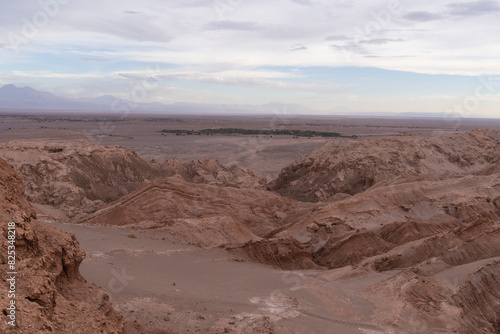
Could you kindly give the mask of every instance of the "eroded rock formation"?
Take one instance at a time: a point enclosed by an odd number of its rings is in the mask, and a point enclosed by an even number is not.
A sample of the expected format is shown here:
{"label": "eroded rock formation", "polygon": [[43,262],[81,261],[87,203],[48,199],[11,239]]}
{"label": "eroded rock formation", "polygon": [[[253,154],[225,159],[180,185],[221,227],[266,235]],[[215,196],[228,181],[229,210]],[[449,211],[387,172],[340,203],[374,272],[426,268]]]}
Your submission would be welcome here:
{"label": "eroded rock formation", "polygon": [[427,138],[421,137],[406,137],[364,141],[344,140],[330,142],[306,155],[283,169],[278,178],[271,183],[270,188],[287,197],[309,202],[328,201],[337,193],[346,193],[352,195],[362,192],[374,186],[421,180],[441,180],[472,175],[486,175],[498,172],[498,165],[500,157],[500,132],[486,129],[478,129],[468,133]]}
{"label": "eroded rock formation", "polygon": [[[15,328],[8,324],[4,319],[0,323],[0,332],[7,333],[123,333],[124,321],[121,315],[113,309],[107,295],[101,288],[87,283],[79,273],[79,266],[85,255],[80,249],[74,236],[36,221],[35,213],[23,196],[23,191],[20,175],[9,165],[5,161],[0,159],[0,223],[1,227],[0,240],[1,247],[0,260],[1,289],[0,300],[3,318],[10,313],[7,307],[11,300],[15,300],[16,309]],[[7,230],[9,221],[15,223],[16,238],[15,299],[8,297],[10,282],[6,281],[9,272],[7,263]]]}
{"label": "eroded rock formation", "polygon": [[[41,157],[59,154],[58,158],[41,158],[35,162],[18,163],[23,159],[17,158],[17,168],[37,183],[33,166],[50,175],[64,175],[64,184],[72,189],[76,183],[70,168],[83,169],[82,165],[92,166],[102,150],[102,158],[113,150],[120,158],[98,161],[104,168],[98,174],[105,179],[108,168],[128,179],[112,181],[135,184],[114,195],[112,204],[101,199],[79,223],[95,225],[112,225],[151,231],[157,238],[162,236],[203,247],[223,247],[254,261],[265,263],[284,269],[315,269],[314,273],[323,272],[324,281],[306,289],[320,289],[318,296],[328,305],[329,292],[347,307],[331,308],[346,312],[358,298],[366,298],[374,307],[368,328],[394,330],[398,333],[498,333],[500,319],[500,261],[500,132],[481,129],[469,133],[430,138],[411,137],[358,142],[349,140],[331,142],[287,167],[271,185],[272,192],[263,188],[266,182],[250,171],[237,167],[227,168],[208,158],[185,163],[173,160],[160,164],[144,160],[121,148],[97,148],[84,160],[73,166],[60,150],[39,148]],[[61,263],[48,269],[31,264],[28,269],[47,270],[54,275],[54,291],[65,298],[84,303],[65,289],[71,284],[87,287],[77,271],[81,256],[72,237],[58,236],[63,242],[44,252]],[[26,249],[43,255],[43,242],[51,243],[57,240],[45,234],[57,233],[33,221],[33,209],[21,198],[22,190],[5,183],[4,211],[19,222],[20,235],[26,235]],[[324,289],[340,286],[338,282],[352,279],[365,280],[356,297],[347,301]],[[25,303],[33,303],[46,314],[58,314],[49,297],[27,290]],[[107,325],[120,327],[123,323],[104,298],[102,309],[110,311]],[[80,204],[100,193],[94,185],[88,193],[77,186]],[[57,186],[49,189],[46,198],[61,196]],[[128,164],[145,167],[145,174],[134,167],[122,168]],[[62,326],[53,318],[47,318],[50,326]],[[43,195],[33,187],[32,200]],[[12,178],[19,184],[19,175],[6,173]],[[93,171],[84,172],[89,178]],[[77,205],[70,201],[63,205]],[[39,235],[36,242],[31,235]]]}
{"label": "eroded rock formation", "polygon": [[177,160],[168,160],[160,164],[153,160],[140,158],[134,152],[119,146],[103,146],[86,142],[10,142],[0,145],[0,156],[14,166],[16,170],[22,174],[26,196],[31,203],[41,205],[40,210],[56,216],[51,210],[55,209],[63,212],[58,217],[63,220],[65,215],[73,219],[84,214],[92,213],[151,182],[169,176],[174,176],[195,183],[204,183],[224,186],[254,188],[265,188],[266,183],[265,179],[246,169],[236,166],[224,167],[216,159],[208,158],[183,163]]}

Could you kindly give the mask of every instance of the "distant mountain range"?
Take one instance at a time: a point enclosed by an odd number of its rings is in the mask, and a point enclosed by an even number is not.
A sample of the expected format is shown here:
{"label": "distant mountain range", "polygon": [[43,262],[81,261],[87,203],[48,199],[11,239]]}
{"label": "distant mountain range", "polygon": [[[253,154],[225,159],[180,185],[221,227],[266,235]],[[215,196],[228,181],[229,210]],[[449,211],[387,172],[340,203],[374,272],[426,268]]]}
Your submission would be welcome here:
{"label": "distant mountain range", "polygon": [[[28,87],[19,88],[11,84],[0,87],[0,110],[9,111],[23,110],[42,111],[76,111],[113,112],[120,111],[152,113],[187,114],[239,114],[284,115],[343,115],[365,117],[443,117],[443,113],[398,113],[379,111],[381,112],[364,112],[354,111],[344,107],[339,107],[326,111],[315,110],[298,104],[270,103],[262,105],[209,104],[181,102],[170,104],[164,104],[156,102],[150,103],[139,103],[109,95],[105,95],[95,98],[83,98],[73,99],[61,97],[53,94]],[[450,118],[450,114],[445,117]]]}
{"label": "distant mountain range", "polygon": [[105,95],[95,98],[85,98],[73,99],[61,97],[50,93],[41,91],[28,87],[19,88],[14,85],[10,84],[0,88],[0,110],[20,110],[63,111],[122,111],[125,109],[131,112],[152,112],[204,114],[205,113],[225,113],[242,114],[246,113],[273,114],[277,113],[304,114],[322,114],[319,111],[295,104],[270,103],[265,105],[256,106],[250,105],[201,104],[197,103],[183,103],[163,104],[158,102],[150,103],[139,103],[109,95]]}

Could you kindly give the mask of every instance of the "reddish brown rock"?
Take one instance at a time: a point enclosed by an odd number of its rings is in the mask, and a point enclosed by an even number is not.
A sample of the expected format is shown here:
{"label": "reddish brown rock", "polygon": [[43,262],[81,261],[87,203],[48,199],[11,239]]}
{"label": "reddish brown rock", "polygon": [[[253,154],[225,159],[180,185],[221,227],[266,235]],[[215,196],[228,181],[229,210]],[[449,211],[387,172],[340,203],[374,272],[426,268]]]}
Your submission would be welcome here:
{"label": "reddish brown rock", "polygon": [[[50,216],[62,219],[66,216],[73,218],[96,211],[154,180],[174,175],[189,182],[231,187],[266,188],[265,179],[246,169],[236,166],[224,167],[216,159],[208,158],[183,163],[177,160],[169,160],[160,164],[150,159],[142,159],[132,151],[118,146],[103,146],[91,143],[74,141],[57,143],[51,142],[11,142],[0,145],[0,155],[22,174],[26,196],[30,203],[39,204],[38,209]],[[62,213],[54,212],[54,208]]]}
{"label": "reddish brown rock", "polygon": [[79,273],[79,266],[85,255],[80,249],[74,236],[37,222],[33,211],[23,196],[23,190],[19,175],[4,161],[0,159],[0,223],[1,227],[0,240],[1,247],[0,258],[1,293],[0,300],[4,318],[10,312],[6,308],[11,299],[7,294],[8,289],[7,276],[8,269],[7,260],[7,235],[8,222],[14,222],[16,234],[15,300],[16,310],[15,327],[9,326],[3,318],[0,324],[0,332],[8,333],[123,333],[124,320],[118,312],[114,311],[105,292],[101,288],[87,283]]}
{"label": "reddish brown rock", "polygon": [[315,150],[283,169],[278,178],[270,184],[270,188],[287,197],[309,202],[328,201],[337,193],[357,194],[377,185],[422,180],[441,180],[469,175],[491,175],[497,171],[500,157],[500,132],[486,129],[478,129],[468,133],[427,138],[421,137],[405,137],[363,141],[345,140],[330,142]]}
{"label": "reddish brown rock", "polygon": [[242,189],[230,187],[220,187],[212,185],[190,183],[178,178],[171,177],[162,180],[153,182],[115,202],[111,205],[78,222],[81,223],[122,226],[140,224],[146,221],[150,221],[160,224],[156,227],[171,224],[173,219],[197,219],[215,217],[231,217],[245,226],[258,236],[262,237],[274,230],[294,220],[294,217],[312,205],[305,205],[264,190],[254,189]]}

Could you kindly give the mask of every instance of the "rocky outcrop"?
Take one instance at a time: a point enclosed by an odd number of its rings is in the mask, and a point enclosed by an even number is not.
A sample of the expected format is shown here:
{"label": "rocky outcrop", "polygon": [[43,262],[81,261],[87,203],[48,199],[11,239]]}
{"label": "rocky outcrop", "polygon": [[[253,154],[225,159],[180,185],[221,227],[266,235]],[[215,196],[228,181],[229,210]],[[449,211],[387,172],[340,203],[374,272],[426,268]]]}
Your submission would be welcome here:
{"label": "rocky outcrop", "polygon": [[[0,332],[8,333],[123,333],[124,321],[119,313],[114,310],[106,294],[101,288],[87,283],[79,273],[79,266],[85,255],[80,249],[74,236],[35,221],[35,213],[23,196],[23,190],[20,177],[5,161],[0,159],[0,222],[1,226],[0,241],[1,246],[0,259],[1,291],[2,318],[11,314],[7,307],[11,300],[15,300],[16,311],[15,326],[8,325],[4,318],[0,323]],[[9,275],[7,252],[8,222],[15,223],[16,238],[15,299],[8,298],[7,292],[10,286]]]}
{"label": "rocky outcrop", "polygon": [[491,175],[497,171],[500,158],[500,132],[486,129],[479,129],[468,133],[429,138],[417,137],[406,137],[364,141],[344,140],[330,142],[283,169],[278,178],[270,184],[270,188],[289,198],[310,202],[329,201],[337,193],[357,194],[374,186],[421,180],[441,180],[472,175]]}
{"label": "rocky outcrop", "polygon": [[256,174],[252,171],[237,165],[226,167],[221,164],[215,159],[207,157],[202,159],[186,162],[182,162],[178,160],[168,160],[161,164],[167,176],[176,176],[193,183],[202,183],[226,187],[227,186],[239,188],[256,189],[264,189],[268,186],[265,178]]}
{"label": "rocky outcrop", "polygon": [[306,201],[325,201],[317,207],[301,216],[293,223],[273,233],[275,238],[292,238],[299,241],[305,250],[311,252],[315,263],[333,269],[331,273],[344,273],[348,277],[377,277],[375,273],[383,272],[388,278],[367,288],[365,294],[375,307],[372,319],[376,325],[401,333],[497,333],[499,329],[500,286],[498,276],[500,253],[500,178],[498,170],[500,155],[500,133],[488,130],[476,130],[469,133],[433,138],[404,138],[359,142],[347,141],[329,144],[286,168],[273,184],[274,189],[286,196]]}
{"label": "rocky outcrop", "polygon": [[292,238],[286,239],[263,239],[250,242],[243,246],[242,249],[251,259],[255,261],[272,265],[279,268],[291,270],[294,269],[316,269],[320,267],[314,263],[311,258],[311,253],[304,250],[303,246],[299,242]]}
{"label": "rocky outcrop", "polygon": [[461,311],[459,319],[460,327],[460,333],[466,334],[481,333],[500,333],[500,261],[495,261],[481,267],[471,274],[463,284],[459,286],[458,291],[451,297],[455,306],[459,307]]}
{"label": "rocky outcrop", "polygon": [[154,230],[154,235],[157,237],[169,238],[175,241],[181,241],[185,243],[205,248],[223,247],[230,246],[235,247],[243,245],[254,240],[260,239],[254,234],[243,224],[230,217],[224,216],[216,216],[207,218],[181,218],[169,220],[167,223],[155,223],[151,221],[144,221],[140,223],[129,225],[133,229],[150,229]]}
{"label": "rocky outcrop", "polygon": [[163,226],[171,225],[175,219],[198,219],[218,217],[230,217],[247,227],[256,235],[262,237],[274,230],[294,220],[296,216],[308,208],[295,201],[284,198],[278,195],[264,190],[252,189],[241,189],[230,187],[221,187],[204,184],[195,184],[173,177],[153,182],[115,202],[111,205],[78,222],[80,223],[106,225],[126,226],[139,225],[146,221],[151,221]]}
{"label": "rocky outcrop", "polygon": [[162,177],[163,173],[159,165],[145,161],[131,151],[115,146],[104,147],[96,144],[80,142],[52,143],[11,142],[0,146],[0,156],[13,165],[17,171],[22,174],[27,199],[33,203],[48,205],[61,210],[71,218],[82,213],[92,213],[107,204],[140,187],[149,181]]}
{"label": "rocky outcrop", "polygon": [[292,237],[301,242],[307,250],[314,252],[314,261],[319,265],[336,268],[348,265],[361,265],[372,266],[379,271],[383,271],[412,266],[438,255],[444,262],[454,266],[483,259],[500,256],[500,249],[497,245],[500,240],[499,228],[500,214],[500,174],[484,176],[470,176],[440,181],[420,181],[374,188],[342,201],[334,202],[300,216],[295,223],[274,235],[280,238]]}
{"label": "rocky outcrop", "polygon": [[301,269],[318,267],[311,260],[312,256],[310,252],[303,249],[302,245],[294,239],[263,239],[277,229],[283,228],[292,223],[301,215],[314,205],[296,202],[264,190],[214,186],[205,184],[193,184],[174,177],[150,183],[143,188],[128,195],[111,205],[80,221],[82,224],[123,226],[141,229],[154,229],[154,235],[167,237],[203,247],[225,247],[232,250],[241,249],[253,260],[287,269]]}
{"label": "rocky outcrop", "polygon": [[[405,223],[412,222],[414,228],[416,223],[429,223],[435,225],[445,223],[455,227],[462,222],[471,222],[482,216],[491,219],[498,218],[498,210],[497,199],[500,195],[499,178],[498,174],[485,176],[471,176],[439,181],[420,181],[377,187],[343,200],[329,203],[317,207],[303,216],[284,232],[288,235],[293,235],[303,241],[309,240],[312,235],[307,228],[311,223],[327,227],[334,232],[341,227],[345,230],[372,230],[386,226],[393,223]],[[403,230],[407,229],[411,233],[411,226],[405,225]],[[430,232],[421,231],[426,235]],[[419,225],[422,229],[426,225]],[[417,229],[414,233],[419,233]]]}
{"label": "rocky outcrop", "polygon": [[133,151],[117,146],[105,146],[84,142],[10,142],[0,146],[0,155],[11,164],[22,174],[27,199],[32,203],[50,207],[50,209],[39,208],[50,215],[51,208],[62,211],[61,219],[65,215],[71,218],[94,212],[152,181],[166,177],[173,176],[195,183],[204,183],[222,186],[254,188],[265,188],[266,180],[250,171],[237,166],[224,167],[216,159],[208,158],[183,163],[177,160],[169,160],[160,164],[153,160],[140,158]]}
{"label": "rocky outcrop", "polygon": [[315,254],[314,261],[319,264],[331,268],[339,268],[344,266],[356,264],[360,262],[364,259],[372,256],[384,253],[394,247],[394,245],[385,241],[379,236],[372,232],[353,234],[337,241],[336,238],[331,238],[320,251]]}
{"label": "rocky outcrop", "polygon": [[[497,258],[485,261],[478,261],[465,266],[453,267],[440,265],[438,260],[419,265],[417,269],[409,269],[401,272],[371,287],[373,291],[371,298],[378,310],[375,314],[375,321],[380,324],[388,324],[399,333],[456,333],[465,334],[480,333],[491,334],[498,333],[499,328],[500,314],[498,306],[500,302],[500,263]],[[392,307],[383,307],[383,303]]]}

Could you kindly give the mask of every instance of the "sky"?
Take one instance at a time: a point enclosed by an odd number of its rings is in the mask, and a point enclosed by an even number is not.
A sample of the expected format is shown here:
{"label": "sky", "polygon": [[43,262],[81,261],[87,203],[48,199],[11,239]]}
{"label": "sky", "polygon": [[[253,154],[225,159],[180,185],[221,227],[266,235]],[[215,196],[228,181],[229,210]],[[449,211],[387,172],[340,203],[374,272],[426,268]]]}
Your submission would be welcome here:
{"label": "sky", "polygon": [[273,102],[299,104],[326,114],[426,113],[451,114],[467,117],[500,117],[500,1],[389,0],[385,1],[337,0],[42,0],[3,0],[0,15],[0,83],[31,87],[66,97],[96,97],[108,94],[140,102],[234,104],[262,105]]}

